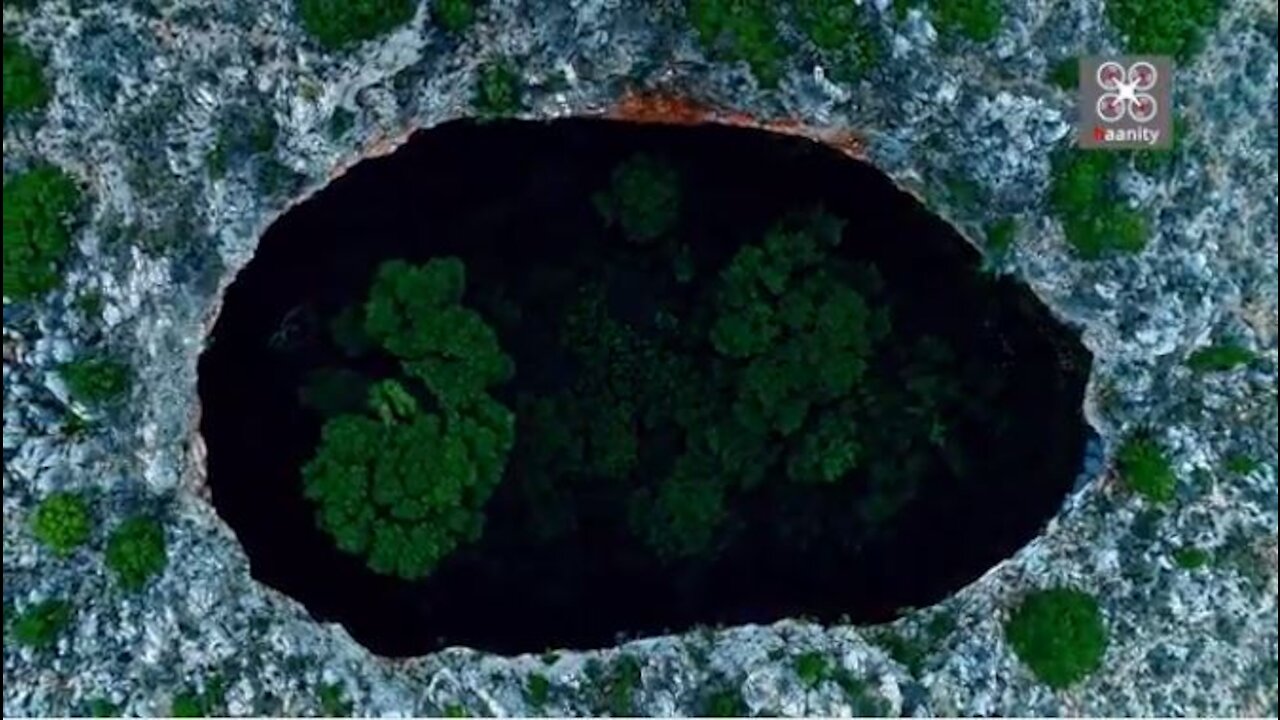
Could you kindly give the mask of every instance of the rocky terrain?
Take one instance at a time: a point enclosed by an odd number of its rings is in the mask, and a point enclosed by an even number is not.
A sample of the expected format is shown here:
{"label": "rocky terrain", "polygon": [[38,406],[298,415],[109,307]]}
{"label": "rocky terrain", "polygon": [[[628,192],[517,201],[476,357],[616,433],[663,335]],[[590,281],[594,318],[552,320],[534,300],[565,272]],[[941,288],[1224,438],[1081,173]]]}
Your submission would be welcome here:
{"label": "rocky terrain", "polygon": [[[873,75],[846,82],[802,56],[788,58],[776,89],[760,85],[745,64],[710,58],[677,6],[640,0],[490,0],[465,34],[444,32],[424,4],[409,23],[338,53],[309,40],[288,0],[47,0],[4,7],[4,31],[43,58],[50,98],[43,110],[5,119],[4,178],[46,161],[62,168],[84,187],[85,207],[59,287],[35,300],[6,298],[4,308],[4,715],[84,714],[92,709],[161,716],[190,701],[213,714],[495,715],[629,713],[648,715],[705,714],[709,699],[732,696],[746,712],[773,715],[904,714],[1274,715],[1277,710],[1277,12],[1274,0],[1229,0],[1192,60],[1180,64],[1173,89],[1186,124],[1177,151],[1153,168],[1125,160],[1118,179],[1123,201],[1151,217],[1151,239],[1141,252],[1085,260],[1073,253],[1050,201],[1054,153],[1072,141],[1075,94],[1048,82],[1061,59],[1124,48],[1098,0],[1009,2],[993,40],[979,43],[945,37],[919,6],[867,0],[887,53]],[[515,116],[542,119],[589,115],[676,122],[715,121],[769,126],[831,142],[878,167],[989,251],[989,264],[1026,282],[1063,320],[1079,327],[1095,359],[1086,411],[1102,442],[1083,464],[1078,488],[1040,538],[947,601],[883,627],[821,626],[802,619],[630,641],[608,651],[503,657],[460,648],[410,660],[379,659],[351,640],[340,626],[316,624],[299,604],[251,580],[245,554],[206,498],[195,367],[225,289],[276,216],[361,158],[390,151],[412,131],[475,114],[476,83],[491,63],[514,66],[523,92]],[[1043,685],[1005,642],[1004,622],[1027,591],[1065,584],[1096,596],[1110,636],[1099,672],[1063,691]],[[121,589],[101,551],[118,520],[141,513],[162,518],[168,558],[163,574],[136,593]],[[66,489],[87,492],[95,525],[88,545],[64,558],[37,543],[29,528],[40,499]],[[125,359],[132,377],[125,402],[96,408],[75,398],[58,368],[90,351]],[[1177,478],[1166,503],[1132,491],[1116,468],[1117,449],[1139,429],[1159,445]],[[9,620],[50,597],[68,601],[73,616],[49,647],[13,642]],[[1252,361],[1208,372],[1188,360],[1228,341],[1247,349]],[[983,237],[1003,217],[1017,220],[1009,250],[996,254]],[[227,138],[260,121],[276,129],[261,141],[231,142]],[[797,659],[817,653],[828,663],[816,677]]]}

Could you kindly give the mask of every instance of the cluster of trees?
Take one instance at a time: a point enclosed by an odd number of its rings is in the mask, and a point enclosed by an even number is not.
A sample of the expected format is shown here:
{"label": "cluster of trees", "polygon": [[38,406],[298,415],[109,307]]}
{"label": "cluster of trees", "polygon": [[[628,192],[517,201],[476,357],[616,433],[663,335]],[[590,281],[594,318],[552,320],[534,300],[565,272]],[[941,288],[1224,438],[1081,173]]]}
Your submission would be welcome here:
{"label": "cluster of trees", "polygon": [[[526,504],[533,534],[546,541],[574,532],[583,519],[582,501],[615,517],[650,555],[665,561],[711,559],[743,529],[742,508],[765,497],[780,512],[769,530],[799,544],[824,541],[826,531],[806,517],[835,496],[850,509],[839,532],[854,538],[883,526],[939,468],[962,476],[967,464],[953,425],[984,409],[983,368],[966,368],[942,340],[927,335],[895,336],[889,298],[875,269],[836,257],[846,229],[842,221],[818,208],[787,215],[715,267],[695,267],[680,229],[683,211],[678,173],[661,159],[638,155],[622,163],[593,200],[604,227],[618,234],[618,256],[590,274],[554,269],[562,289],[533,299],[530,288],[484,288],[476,300],[506,333],[519,333],[531,314],[540,315],[539,337],[549,343],[536,361],[558,365],[553,383],[523,381],[510,388],[514,414],[490,393],[512,377],[514,367],[484,315],[462,304],[465,270],[456,258],[435,259],[420,267],[393,260],[380,267],[366,303],[340,312],[331,323],[332,342],[353,360],[372,354],[393,359],[396,374],[375,378],[347,367],[321,368],[301,391],[302,401],[326,415],[320,446],[304,468],[305,494],[317,504],[319,523],[343,550],[364,556],[374,571],[410,579],[426,576],[457,547],[480,537],[486,502],[502,479],[511,453],[513,491]],[[646,246],[651,265],[674,264],[682,291],[660,301],[656,317],[642,322],[619,310],[611,283],[622,265],[635,262],[637,246]]]}
{"label": "cluster of trees", "polygon": [[[519,406],[521,479],[543,535],[572,531],[576,518],[564,509],[569,487],[611,488],[634,536],[663,559],[712,557],[738,530],[735,509],[750,493],[772,492],[783,485],[816,487],[857,484],[849,523],[875,527],[910,499],[932,466],[962,461],[948,430],[947,417],[963,411],[955,359],[942,341],[928,336],[903,346],[890,342],[891,317],[882,295],[882,283],[873,269],[840,261],[832,253],[843,237],[843,222],[817,209],[781,219],[758,242],[742,247],[683,314],[657,329],[632,326],[612,316],[603,286],[590,281],[566,312],[558,338],[579,368],[574,383],[557,393],[522,395]],[[801,522],[787,530],[812,539]]]}

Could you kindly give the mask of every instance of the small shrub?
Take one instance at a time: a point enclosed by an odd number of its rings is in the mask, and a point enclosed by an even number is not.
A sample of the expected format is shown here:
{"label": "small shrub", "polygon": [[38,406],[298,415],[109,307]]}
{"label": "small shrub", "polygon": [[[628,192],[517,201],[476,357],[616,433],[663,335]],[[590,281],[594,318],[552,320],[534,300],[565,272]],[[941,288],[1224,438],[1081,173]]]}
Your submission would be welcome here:
{"label": "small shrub", "polygon": [[223,715],[220,709],[225,700],[225,685],[221,677],[216,676],[206,681],[203,691],[190,687],[176,694],[172,701],[171,714],[175,717],[201,717]]}
{"label": "small shrub", "polygon": [[1187,361],[1187,366],[1194,371],[1202,373],[1219,372],[1226,372],[1247,365],[1256,359],[1254,353],[1247,348],[1235,342],[1225,342],[1198,349],[1191,354]]}
{"label": "small shrub", "polygon": [[830,662],[825,655],[815,651],[810,651],[795,657],[793,661],[793,668],[798,678],[809,688],[813,688],[830,677],[832,669]]}
{"label": "small shrub", "polygon": [[87,716],[97,718],[116,718],[122,716],[122,708],[117,704],[112,702],[104,697],[97,697],[90,700],[87,704]]}
{"label": "small shrub", "polygon": [[1002,0],[934,0],[931,4],[933,18],[938,27],[940,33],[953,36],[962,36],[976,42],[986,42],[994,38],[999,30],[1003,14]]}
{"label": "small shrub", "polygon": [[1063,224],[1066,239],[1083,259],[1096,260],[1111,252],[1137,252],[1145,247],[1149,233],[1146,216],[1127,207],[1115,196],[1114,185],[1117,157],[1116,153],[1087,151],[1067,151],[1055,157],[1050,195],[1051,206]]}
{"label": "small shrub", "polygon": [[996,258],[1004,257],[1011,250],[1017,231],[1017,221],[1012,218],[1003,218],[990,224],[986,231],[986,239],[988,251]]}
{"label": "small shrub", "polygon": [[38,541],[60,556],[67,556],[89,539],[91,528],[90,516],[87,504],[81,495],[69,492],[57,492],[45,498],[36,509],[33,520],[33,531]]}
{"label": "small shrub", "polygon": [[1049,82],[1065,90],[1073,90],[1079,87],[1079,59],[1075,57],[1064,58],[1053,65],[1049,72]]}
{"label": "small shrub", "polygon": [[787,54],[778,36],[775,0],[691,0],[688,4],[689,19],[707,53],[735,61],[745,61],[760,84],[766,87],[776,87],[781,77],[781,63]]}
{"label": "small shrub", "polygon": [[386,33],[412,19],[418,4],[416,0],[299,0],[297,8],[303,28],[328,50],[342,49]]}
{"label": "small shrub", "polygon": [[323,717],[349,717],[353,711],[353,705],[346,699],[340,684],[324,684],[318,689],[319,703]]}
{"label": "small shrub", "polygon": [[153,577],[164,571],[168,560],[163,527],[154,519],[139,516],[126,520],[115,529],[108,540],[105,556],[106,563],[125,590],[139,591]]}
{"label": "small shrub", "polygon": [[1172,55],[1181,60],[1187,60],[1201,48],[1204,33],[1215,24],[1223,3],[1219,0],[1106,0],[1107,18],[1125,39],[1125,48],[1132,54]]}
{"label": "small shrub", "polygon": [[1084,592],[1066,587],[1031,592],[1005,623],[1005,635],[1013,650],[1041,681],[1056,689],[1066,688],[1092,673],[1100,666],[1107,642],[1107,632],[1095,598]]}
{"label": "small shrub", "polygon": [[1125,441],[1117,453],[1118,468],[1122,479],[1129,488],[1155,503],[1166,503],[1174,499],[1176,487],[1176,477],[1163,451],[1155,441],[1143,434],[1136,434]]}
{"label": "small shrub", "polygon": [[105,302],[103,294],[99,291],[95,290],[87,290],[75,298],[74,303],[75,309],[87,320],[97,320],[101,316]]}
{"label": "small shrub", "polygon": [[172,701],[171,708],[171,716],[179,718],[185,718],[204,717],[206,713],[199,695],[193,691],[184,691],[175,695]]}
{"label": "small shrub", "polygon": [[3,186],[3,290],[6,297],[22,300],[32,299],[56,287],[61,282],[61,267],[71,243],[71,222],[81,202],[80,191],[73,179],[63,171],[51,165],[39,165],[6,181]]}
{"label": "small shrub", "polygon": [[132,381],[131,368],[126,364],[113,358],[97,354],[82,357],[62,365],[59,371],[73,399],[88,406],[101,406],[115,402],[128,392]]}
{"label": "small shrub", "polygon": [[540,674],[532,674],[527,678],[525,690],[525,695],[529,704],[535,708],[539,708],[546,704],[549,698],[550,692],[550,683],[546,677]]}
{"label": "small shrub", "polygon": [[828,61],[838,79],[848,82],[862,77],[878,63],[885,52],[882,41],[862,4],[839,0],[793,0],[795,20],[801,31]]}
{"label": "small shrub", "polygon": [[485,64],[480,70],[472,105],[482,118],[491,119],[515,115],[521,109],[521,98],[520,77],[508,62],[502,61]]}
{"label": "small shrub", "polygon": [[889,717],[892,708],[888,701],[876,694],[866,679],[859,677],[842,666],[837,666],[832,675],[832,679],[841,689],[850,705],[853,717]]}
{"label": "small shrub", "polygon": [[722,688],[711,693],[705,700],[701,714],[706,717],[747,717],[749,710],[738,688]]}
{"label": "small shrub", "polygon": [[678,223],[681,205],[681,185],[678,171],[664,160],[643,153],[632,156],[618,165],[613,171],[609,189],[596,195],[594,199],[597,210],[608,224],[620,226],[627,239],[636,243],[649,243],[668,235]]}
{"label": "small shrub", "polygon": [[634,656],[624,655],[618,658],[601,679],[599,688],[603,695],[608,714],[613,717],[632,717],[636,715],[634,694],[641,682],[641,664]]}
{"label": "small shrub", "polygon": [[3,37],[3,115],[7,118],[9,112],[21,112],[40,108],[48,102],[49,92],[41,63],[36,56],[15,38],[6,33]]}
{"label": "small shrub", "polygon": [[70,604],[63,600],[51,599],[33,605],[15,619],[13,627],[14,638],[20,644],[36,649],[46,649],[53,646],[62,630],[70,623],[73,613]]}
{"label": "small shrub", "polygon": [[450,32],[461,34],[474,22],[476,15],[475,0],[432,0],[432,16],[441,27]]}
{"label": "small shrub", "polygon": [[1211,559],[1210,553],[1201,548],[1190,546],[1177,549],[1173,555],[1175,563],[1181,568],[1191,570],[1199,568],[1208,564]]}
{"label": "small shrub", "polygon": [[351,129],[354,125],[355,121],[355,114],[344,108],[339,107],[334,110],[329,120],[328,127],[328,133],[331,140],[338,140],[344,137]]}
{"label": "small shrub", "polygon": [[1251,474],[1261,467],[1261,462],[1254,458],[1244,454],[1236,453],[1226,457],[1224,465],[1227,471],[1235,475],[1244,476]]}
{"label": "small shrub", "polygon": [[466,709],[466,708],[459,704],[455,703],[450,703],[444,709],[444,717],[449,718],[466,718],[471,716]]}

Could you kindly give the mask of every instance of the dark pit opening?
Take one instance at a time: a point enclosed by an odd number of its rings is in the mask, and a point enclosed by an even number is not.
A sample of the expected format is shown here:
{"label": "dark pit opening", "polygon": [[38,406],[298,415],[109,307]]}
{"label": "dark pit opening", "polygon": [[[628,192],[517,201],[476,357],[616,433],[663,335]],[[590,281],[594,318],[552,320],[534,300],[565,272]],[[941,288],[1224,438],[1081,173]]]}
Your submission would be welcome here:
{"label": "dark pit opening", "polygon": [[[683,631],[698,625],[765,623],[792,616],[871,623],[942,600],[1030,541],[1062,505],[1081,467],[1087,432],[1080,409],[1090,359],[1073,332],[1057,323],[1025,287],[980,269],[980,256],[952,230],[874,168],[807,140],[720,126],[676,127],[572,119],[548,123],[458,122],[418,133],[393,155],[363,162],[271,226],[253,259],[230,287],[198,373],[213,503],[248,551],[253,577],[301,601],[317,620],[340,622],[375,653],[407,657],[458,644],[503,653],[612,646],[619,638]],[[950,347],[960,411],[942,418],[946,436],[924,454],[913,490],[879,514],[869,509],[864,478],[825,484],[769,482],[731,498],[732,521],[717,551],[692,559],[660,560],[630,532],[619,481],[559,477],[552,501],[530,503],[531,447],[546,447],[518,414],[517,439],[502,482],[485,506],[485,533],[453,553],[427,579],[411,582],[376,574],[316,527],[314,506],[302,496],[300,468],[316,450],[324,418],[299,402],[298,390],[315,369],[347,364],[326,329],[342,308],[365,300],[376,268],[384,260],[457,256],[467,265],[466,303],[493,324],[517,371],[495,396],[515,410],[519,396],[557,391],[581,371],[555,339],[568,288],[601,287],[609,316],[640,333],[658,333],[659,318],[685,313],[744,244],[758,242],[771,225],[792,210],[818,205],[847,221],[834,262],[874,266],[884,282],[878,301],[893,314],[889,345],[904,347],[930,336]],[[636,245],[603,221],[593,197],[609,186],[615,166],[639,152],[677,168],[683,190],[676,233],[687,250],[662,242]],[[641,456],[678,453],[670,439],[641,434]],[[871,360],[872,372],[894,377],[902,358],[889,350]],[[694,279],[676,280],[672,257],[682,254]],[[556,535],[537,530],[547,515],[560,518]]]}

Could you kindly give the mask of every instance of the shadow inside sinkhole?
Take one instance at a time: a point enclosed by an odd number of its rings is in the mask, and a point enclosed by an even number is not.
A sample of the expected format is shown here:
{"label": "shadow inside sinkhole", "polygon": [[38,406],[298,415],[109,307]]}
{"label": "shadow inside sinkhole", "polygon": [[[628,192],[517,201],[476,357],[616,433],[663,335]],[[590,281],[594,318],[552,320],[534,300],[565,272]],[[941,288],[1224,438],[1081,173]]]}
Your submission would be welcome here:
{"label": "shadow inside sinkhole", "polygon": [[[980,271],[980,257],[952,229],[873,168],[806,140],[739,128],[650,126],[590,120],[545,122],[457,122],[419,133],[392,155],[363,162],[272,225],[253,259],[230,286],[199,370],[202,424],[214,504],[248,551],[253,577],[301,601],[318,620],[341,622],[362,644],[379,654],[407,657],[458,644],[504,653],[610,646],[618,639],[719,624],[763,623],[794,616],[869,623],[942,600],[1030,541],[1060,508],[1078,473],[1088,432],[1080,411],[1090,359],[1073,331],[1060,325],[1024,286]],[[616,319],[638,327],[686,307],[744,243],[754,242],[785,212],[818,204],[847,221],[838,260],[875,266],[893,319],[893,343],[934,336],[949,345],[956,359],[953,382],[970,401],[964,415],[945,419],[949,449],[926,457],[917,490],[886,520],[870,521],[858,478],[824,487],[789,485],[736,497],[732,533],[716,554],[688,561],[660,561],[629,534],[626,506],[608,483],[556,477],[556,508],[528,503],[529,452],[541,439],[522,425],[503,481],[487,504],[484,536],[454,553],[424,581],[408,582],[375,574],[315,526],[314,507],[302,496],[300,468],[316,450],[323,418],[299,402],[298,391],[312,371],[337,364],[378,376],[387,359],[346,360],[326,332],[340,309],[363,301],[379,262],[457,256],[467,265],[467,302],[493,323],[517,373],[496,395],[512,409],[521,395],[551,392],[577,371],[556,344],[557,287],[600,286]],[[631,245],[603,223],[592,200],[620,161],[640,151],[667,159],[679,170],[684,190],[679,228],[699,271],[691,284],[677,282],[662,248]],[[538,512],[572,518],[548,538]]]}

